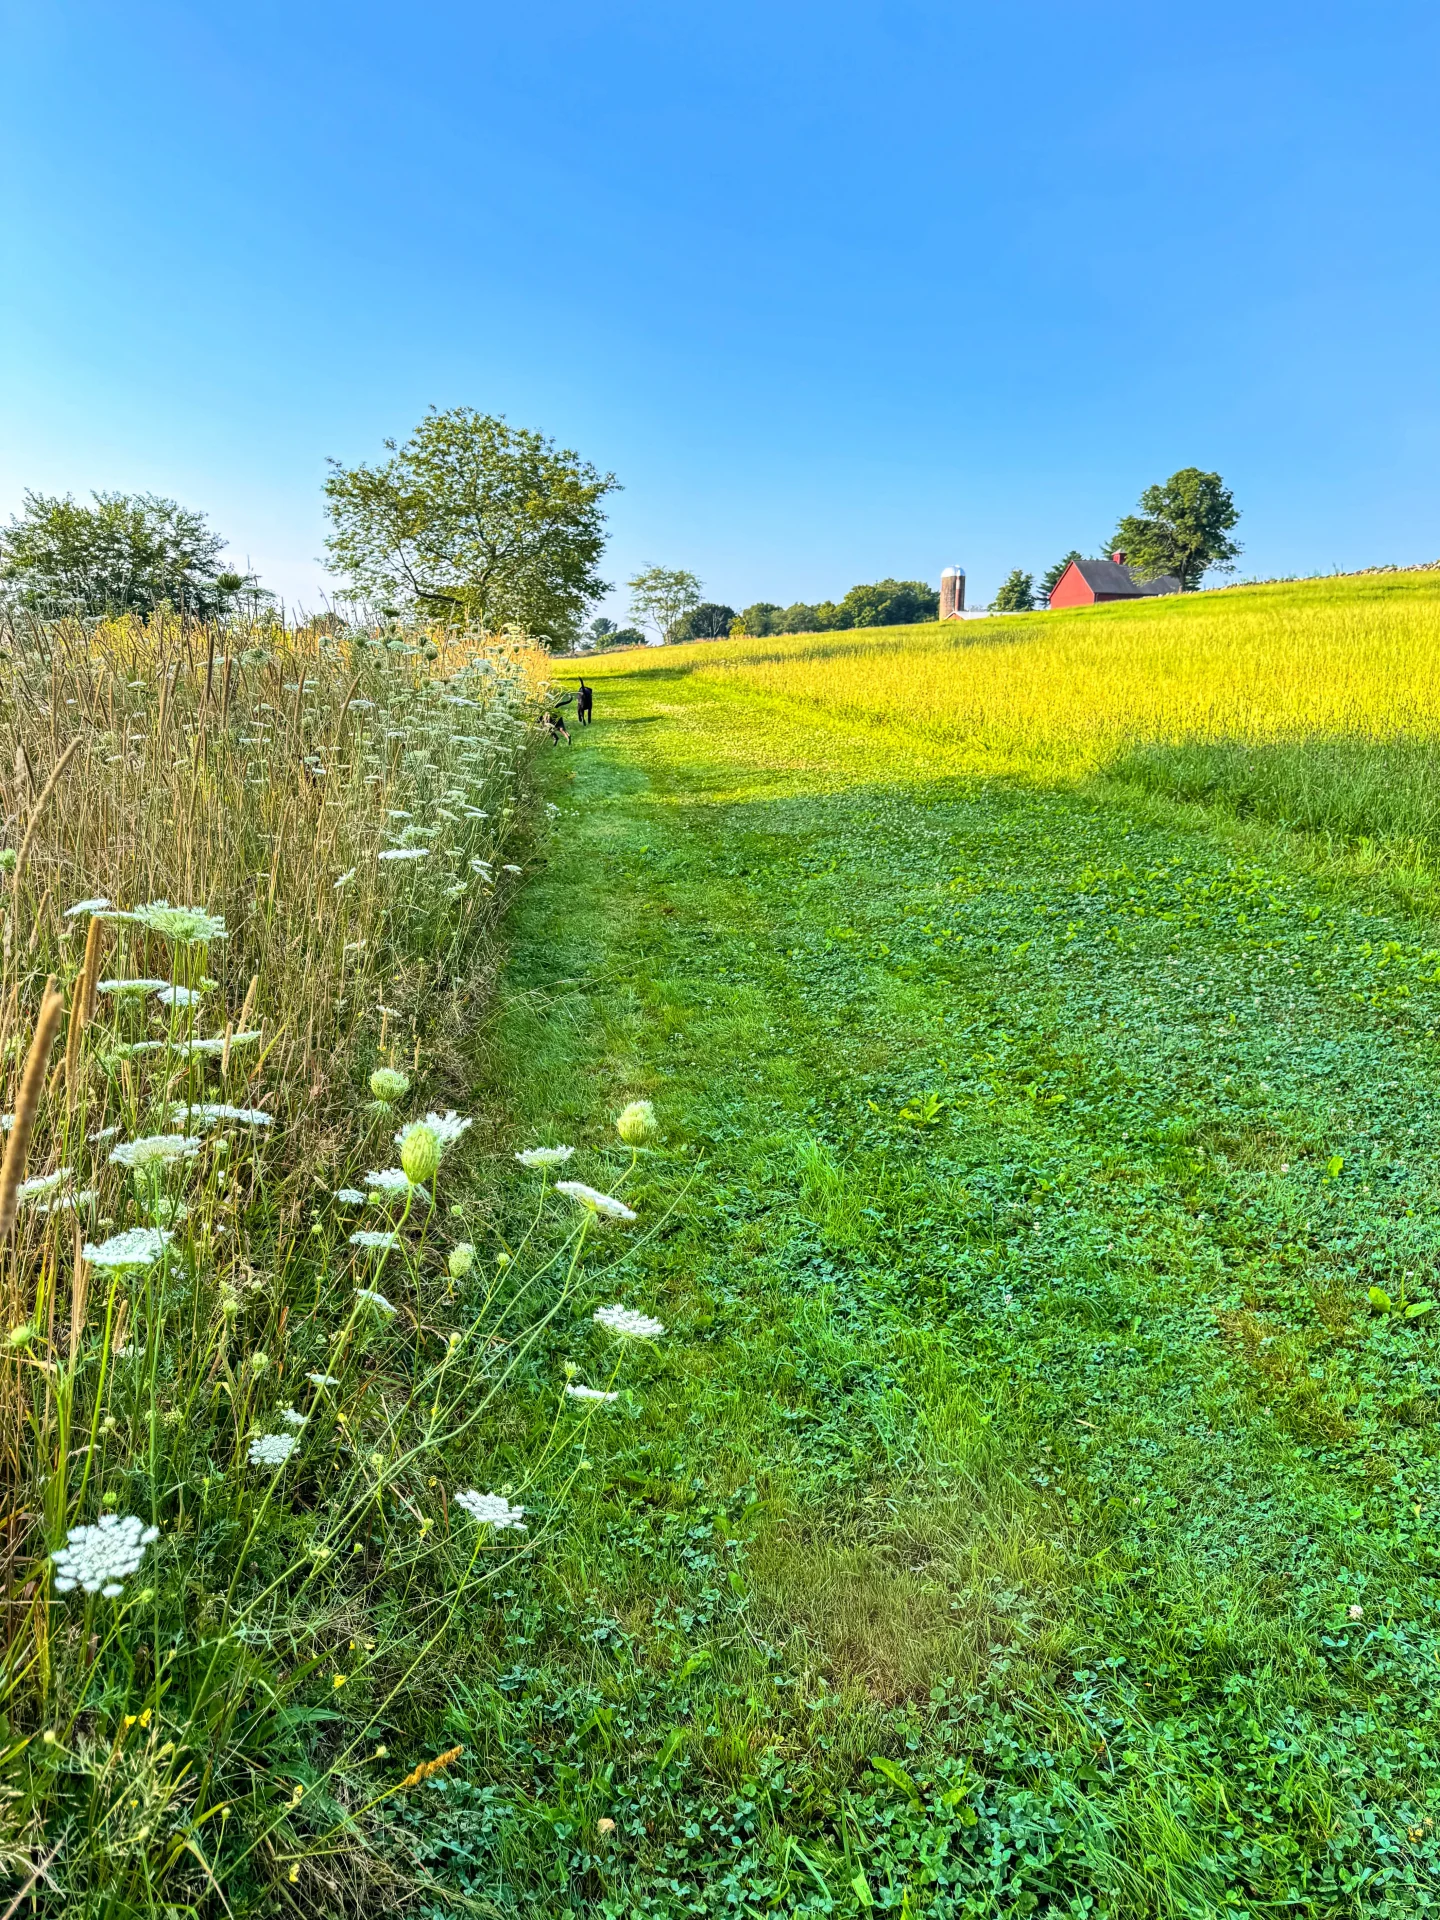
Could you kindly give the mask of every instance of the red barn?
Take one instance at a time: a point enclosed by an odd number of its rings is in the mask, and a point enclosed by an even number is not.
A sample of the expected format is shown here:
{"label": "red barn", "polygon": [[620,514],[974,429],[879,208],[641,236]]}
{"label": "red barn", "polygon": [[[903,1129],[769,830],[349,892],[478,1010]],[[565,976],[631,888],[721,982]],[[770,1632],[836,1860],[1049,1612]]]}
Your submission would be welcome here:
{"label": "red barn", "polygon": [[1124,552],[1117,552],[1109,559],[1080,559],[1070,563],[1050,593],[1050,608],[1065,608],[1181,592],[1180,579],[1169,575],[1143,582],[1136,581],[1126,564]]}

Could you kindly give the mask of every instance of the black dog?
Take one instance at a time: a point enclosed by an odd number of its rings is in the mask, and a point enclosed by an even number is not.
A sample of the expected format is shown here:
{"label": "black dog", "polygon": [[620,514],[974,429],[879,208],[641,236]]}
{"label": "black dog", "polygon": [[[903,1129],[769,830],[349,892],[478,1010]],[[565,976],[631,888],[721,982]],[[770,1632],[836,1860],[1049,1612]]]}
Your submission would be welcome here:
{"label": "black dog", "polygon": [[553,745],[558,745],[562,737],[567,745],[571,745],[571,738],[560,714],[554,711],[544,713],[542,727]]}
{"label": "black dog", "polygon": [[576,713],[577,723],[583,725],[591,724],[593,707],[593,690],[584,682],[582,677],[576,705]]}

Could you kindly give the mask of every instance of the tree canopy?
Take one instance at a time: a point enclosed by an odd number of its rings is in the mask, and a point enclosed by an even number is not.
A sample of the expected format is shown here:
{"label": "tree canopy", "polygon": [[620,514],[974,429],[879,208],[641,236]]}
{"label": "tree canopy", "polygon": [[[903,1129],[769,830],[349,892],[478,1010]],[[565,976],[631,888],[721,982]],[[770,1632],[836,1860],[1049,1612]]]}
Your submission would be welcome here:
{"label": "tree canopy", "polygon": [[631,594],[631,614],[642,627],[647,624],[653,626],[661,642],[667,645],[675,640],[682,621],[700,605],[702,588],[699,580],[691,571],[652,566],[641,571],[627,581]]}
{"label": "tree canopy", "polygon": [[675,637],[676,641],[691,640],[710,640],[728,636],[737,617],[735,610],[721,603],[702,602],[683,618],[677,626]]}
{"label": "tree canopy", "polygon": [[571,641],[587,606],[609,589],[596,572],[605,541],[602,500],[619,485],[614,478],[538,433],[510,427],[503,418],[459,407],[430,411],[405,443],[384,442],[392,457],[379,466],[348,469],[333,461],[324,487],[332,530],[325,543],[334,569],[348,578],[353,596],[405,602],[427,616],[494,630],[511,623],[553,644]]}
{"label": "tree canopy", "polygon": [[997,592],[991,604],[991,611],[1002,612],[1029,611],[1035,608],[1034,576],[1016,567],[1007,577]]}
{"label": "tree canopy", "polygon": [[209,526],[204,514],[155,495],[95,492],[90,506],[62,497],[26,492],[23,512],[0,533],[0,587],[23,606],[40,611],[75,611],[91,614],[131,612],[147,616],[163,603],[203,616],[224,610],[227,582],[233,578],[239,588],[252,584],[245,576],[221,575],[218,562],[225,543]]}
{"label": "tree canopy", "polygon": [[1242,547],[1227,536],[1241,517],[1219,475],[1192,467],[1177,471],[1166,482],[1147,488],[1139,500],[1139,512],[1122,518],[1111,541],[1112,549],[1124,551],[1135,578],[1147,581],[1169,573],[1178,577],[1185,591],[1196,589],[1207,570],[1231,571]]}

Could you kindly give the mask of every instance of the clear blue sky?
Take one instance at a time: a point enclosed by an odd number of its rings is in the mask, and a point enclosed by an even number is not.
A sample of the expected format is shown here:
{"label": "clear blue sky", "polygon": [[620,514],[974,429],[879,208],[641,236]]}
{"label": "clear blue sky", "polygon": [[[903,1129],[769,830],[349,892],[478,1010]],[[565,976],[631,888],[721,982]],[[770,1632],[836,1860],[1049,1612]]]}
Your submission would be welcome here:
{"label": "clear blue sky", "polygon": [[822,599],[884,574],[930,579],[958,559],[983,600],[1012,565],[1041,568],[1072,545],[1094,552],[1145,484],[1189,463],[1221,471],[1244,511],[1245,573],[1310,572],[1440,556],[1439,11],[1431,0],[1222,0],[1206,8],[1050,0],[598,5],[343,4],[0,3],[0,286],[0,515],[18,507],[23,490],[155,489],[200,507],[273,586],[314,606],[321,586],[323,460],[373,458],[432,404],[468,404],[551,434],[618,476],[607,577],[653,562],[694,568],[717,599]]}

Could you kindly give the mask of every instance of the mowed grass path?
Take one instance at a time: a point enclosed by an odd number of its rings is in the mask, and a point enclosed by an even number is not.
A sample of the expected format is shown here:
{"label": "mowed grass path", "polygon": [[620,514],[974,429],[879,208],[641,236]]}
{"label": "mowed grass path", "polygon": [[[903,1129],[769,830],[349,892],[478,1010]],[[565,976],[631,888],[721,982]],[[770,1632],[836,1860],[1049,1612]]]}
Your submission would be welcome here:
{"label": "mowed grass path", "polygon": [[603,1294],[660,1314],[671,1332],[624,1371],[625,1397],[594,1430],[561,1539],[521,1564],[456,1689],[469,1770],[415,1807],[419,1851],[436,1878],[507,1913],[1409,1914],[1440,1905],[1436,1428],[1440,1315],[1404,1312],[1436,1286],[1437,957],[1424,928],[1337,884],[1258,866],[1233,839],[1084,798],[948,777],[900,734],[842,726],[649,662],[599,683],[597,724],[545,768],[561,812],[551,862],[521,905],[496,1071],[509,1078],[517,1135],[597,1144],[626,1098],[652,1097],[668,1139],[632,1190],[646,1228],[681,1203]]}

